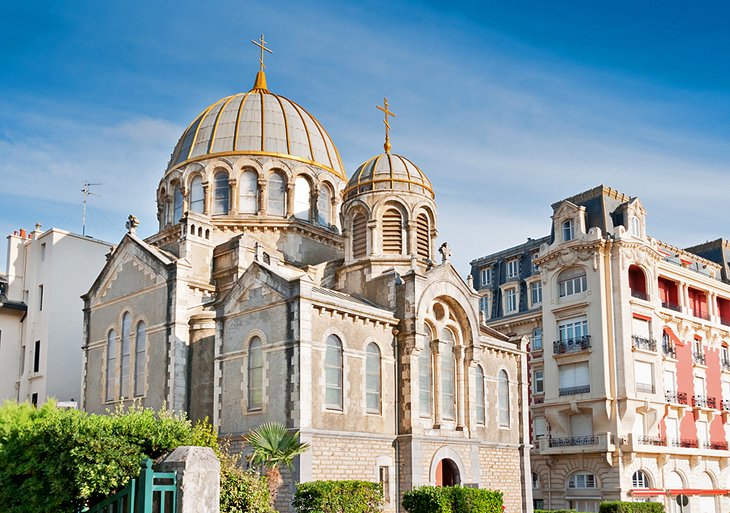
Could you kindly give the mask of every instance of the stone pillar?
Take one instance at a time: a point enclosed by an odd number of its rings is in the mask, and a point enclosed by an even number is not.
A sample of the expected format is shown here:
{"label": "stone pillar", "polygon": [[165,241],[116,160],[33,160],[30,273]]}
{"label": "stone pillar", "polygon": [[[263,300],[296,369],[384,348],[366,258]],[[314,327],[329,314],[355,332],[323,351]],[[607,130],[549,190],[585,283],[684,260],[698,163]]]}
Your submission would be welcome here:
{"label": "stone pillar", "polygon": [[310,223],[319,225],[319,207],[318,203],[320,187],[315,185],[311,190],[310,195]]}
{"label": "stone pillar", "polygon": [[289,182],[286,185],[286,212],[285,216],[290,217],[294,215],[294,184]]}
{"label": "stone pillar", "polygon": [[156,470],[162,472],[177,471],[177,513],[218,513],[220,509],[220,464],[212,449],[207,447],[182,446],[177,448],[160,462]]}
{"label": "stone pillar", "polygon": [[417,237],[417,224],[415,220],[411,220],[405,223],[407,247],[405,249],[405,253],[408,255],[414,255],[418,256]]}
{"label": "stone pillar", "polygon": [[188,410],[189,418],[194,421],[207,418],[212,419],[214,414],[213,407],[214,395],[215,341],[215,312],[203,312],[192,317],[189,322],[190,360],[189,358],[190,392]]}
{"label": "stone pillar", "polygon": [[454,346],[454,355],[456,362],[456,383],[457,387],[456,394],[456,430],[464,430],[464,416],[466,405],[465,399],[466,385],[466,380],[464,375],[465,371],[464,366],[464,350],[463,346]]}
{"label": "stone pillar", "polygon": [[209,215],[210,211],[210,183],[206,181],[202,183],[203,195],[203,215]]}
{"label": "stone pillar", "polygon": [[184,214],[189,211],[190,203],[189,193],[189,189],[184,186],[181,186],[182,204],[182,210],[183,214]]}
{"label": "stone pillar", "polygon": [[229,180],[229,213],[234,214],[238,213],[238,204],[237,183],[237,179],[233,178]]}
{"label": "stone pillar", "polygon": [[259,179],[257,183],[258,183],[258,215],[264,215],[266,212],[266,193],[267,181],[264,179]]}
{"label": "stone pillar", "polygon": [[433,365],[432,367],[433,371],[432,376],[433,390],[433,406],[434,410],[433,414],[434,418],[434,428],[436,429],[440,427],[442,420],[442,416],[440,394],[440,353],[438,340],[433,340],[431,343],[431,350]]}
{"label": "stone pillar", "polygon": [[378,255],[382,254],[382,249],[381,238],[377,236],[378,232],[378,222],[375,218],[367,221],[367,228],[369,231],[369,239],[368,256],[373,255]]}

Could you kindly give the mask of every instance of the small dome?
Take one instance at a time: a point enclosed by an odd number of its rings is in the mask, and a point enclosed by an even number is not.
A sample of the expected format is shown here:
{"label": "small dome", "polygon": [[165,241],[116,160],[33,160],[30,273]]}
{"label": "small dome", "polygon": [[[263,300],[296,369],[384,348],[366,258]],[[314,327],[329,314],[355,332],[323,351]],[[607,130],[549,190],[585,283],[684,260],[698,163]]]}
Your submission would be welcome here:
{"label": "small dome", "polygon": [[167,172],[190,162],[219,155],[265,155],[289,158],[324,168],[344,180],[346,176],[338,151],[322,125],[302,107],[287,98],[272,93],[266,89],[265,79],[261,72],[252,91],[226,97],[214,103],[197,116],[184,132],[174,150],[167,168]]}
{"label": "small dome", "polygon": [[432,185],[426,176],[416,165],[406,158],[395,154],[385,153],[371,158],[360,166],[351,177],[345,191],[345,200],[364,192],[384,190],[395,191],[409,191],[425,195],[433,200],[434,196]]}

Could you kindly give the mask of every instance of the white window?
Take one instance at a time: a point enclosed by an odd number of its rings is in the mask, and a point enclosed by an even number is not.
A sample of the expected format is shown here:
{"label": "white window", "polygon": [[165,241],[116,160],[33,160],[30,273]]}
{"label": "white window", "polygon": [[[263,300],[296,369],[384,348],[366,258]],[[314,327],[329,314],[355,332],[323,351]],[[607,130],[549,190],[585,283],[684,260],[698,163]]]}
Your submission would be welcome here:
{"label": "white window", "polygon": [[262,408],[263,404],[263,374],[264,366],[262,341],[258,336],[254,336],[249,343],[248,360],[248,410],[257,410]]}
{"label": "white window", "polygon": [[120,396],[126,398],[130,397],[129,385],[130,381],[131,340],[130,338],[131,326],[131,316],[128,312],[123,315],[122,321],[121,344],[120,378]]}
{"label": "white window", "polygon": [[507,262],[507,268],[506,275],[507,279],[514,278],[518,277],[519,273],[519,259],[514,259]]}
{"label": "white window", "polygon": [[651,328],[650,321],[634,317],[632,319],[632,325],[633,335],[647,340],[651,340]]}
{"label": "white window", "polygon": [[538,258],[539,253],[538,252],[534,252],[531,256],[532,266],[532,273],[534,274],[539,273],[539,265],[535,262]]}
{"label": "white window", "polygon": [[672,393],[676,392],[676,382],[675,375],[674,371],[670,370],[664,370],[664,381],[665,391],[668,393]]}
{"label": "white window", "polygon": [[326,343],[325,362],[325,378],[326,382],[325,399],[326,408],[342,410],[343,406],[342,390],[343,388],[343,348],[342,343],[337,335],[330,335],[327,339]]}
{"label": "white window", "polygon": [[454,341],[453,334],[447,329],[443,329],[441,337],[443,344],[441,358],[441,378],[442,391],[441,396],[443,416],[447,419],[454,419],[455,413],[455,370],[454,347]]}
{"label": "white window", "polygon": [[531,305],[535,306],[542,303],[542,285],[540,281],[530,283]]}
{"label": "white window", "polygon": [[326,185],[322,185],[319,191],[317,207],[318,213],[318,224],[325,226],[331,225],[332,193],[331,189]]}
{"label": "white window", "polygon": [[426,325],[426,340],[419,356],[419,392],[420,416],[431,417],[431,396],[432,384],[431,361],[431,349],[430,344],[432,340],[432,333],[429,327]]}
{"label": "white window", "polygon": [[641,235],[641,224],[639,218],[635,216],[631,216],[631,234],[636,237],[640,237]]}
{"label": "white window", "polygon": [[587,319],[583,318],[575,318],[559,322],[558,328],[559,336],[561,342],[573,342],[581,340],[588,335],[587,323]]}
{"label": "white window", "polygon": [[218,171],[214,177],[214,199],[213,214],[228,214],[229,208],[229,190],[230,190],[228,173],[224,171]]}
{"label": "white window", "polygon": [[587,279],[585,271],[579,268],[575,268],[564,271],[560,276],[558,283],[560,297],[564,297],[585,292],[587,289]]}
{"label": "white window", "polygon": [[676,445],[679,441],[679,426],[678,419],[674,418],[666,418],[665,420],[666,434],[669,445]]}
{"label": "white window", "polygon": [[476,411],[477,423],[483,425],[486,423],[485,399],[484,384],[484,373],[481,366],[477,364],[475,375]]}
{"label": "white window", "polygon": [[498,387],[498,403],[499,423],[500,427],[510,427],[510,403],[509,380],[508,376],[505,370],[501,370],[499,374]]}
{"label": "white window", "polygon": [[279,173],[272,173],[269,178],[268,185],[267,214],[275,216],[284,216],[286,213],[286,186],[284,177]]}
{"label": "white window", "polygon": [[146,327],[144,322],[142,320],[137,324],[135,338],[135,371],[134,375],[135,377],[134,392],[135,396],[139,396],[144,395],[146,370]]}
{"label": "white window", "polygon": [[204,192],[202,184],[202,178],[199,176],[195,176],[192,181],[190,188],[190,211],[197,213],[204,213]]}
{"label": "white window", "polygon": [[654,367],[652,363],[637,361],[636,360],[634,366],[636,391],[639,393],[654,393]]}
{"label": "white window", "polygon": [[239,181],[239,199],[238,212],[246,214],[255,214],[258,210],[258,176],[256,172],[252,170],[245,170],[241,175]]}
{"label": "white window", "polygon": [[579,362],[581,363],[568,364],[559,366],[559,395],[570,395],[590,392],[590,379],[589,366],[588,362]]}
{"label": "white window", "polygon": [[547,431],[547,423],[545,417],[536,417],[534,421],[534,433],[535,439],[545,435]]}
{"label": "white window", "polygon": [[491,285],[491,279],[492,271],[491,267],[481,269],[481,270],[480,276],[481,274],[481,287],[485,287]]}
{"label": "white window", "polygon": [[532,350],[542,350],[543,346],[542,333],[542,328],[536,328],[533,330],[532,345]]}
{"label": "white window", "polygon": [[515,288],[510,288],[505,290],[505,313],[511,313],[517,311],[517,296]]}
{"label": "white window", "polygon": [[595,475],[591,473],[578,473],[572,475],[569,480],[568,484],[568,488],[596,488],[596,482]]}
{"label": "white window", "polygon": [[367,346],[366,367],[366,397],[367,413],[381,413],[381,354],[378,346],[373,341]]}
{"label": "white window", "polygon": [[183,198],[182,189],[180,184],[176,184],[173,190],[173,218],[171,221],[173,224],[179,222],[182,217],[183,205]]}
{"label": "white window", "polygon": [[[107,339],[107,350],[106,373],[106,400],[110,401],[115,399],[116,369],[116,333],[113,329],[109,331]],[[26,353],[23,349],[23,355]]]}
{"label": "white window", "polygon": [[533,389],[534,393],[544,393],[544,373],[543,369],[535,369],[533,372]]}
{"label": "white window", "polygon": [[311,189],[309,181],[305,178],[300,176],[295,179],[294,204],[294,214],[297,219],[308,221],[310,220]]}
{"label": "white window", "polygon": [[709,426],[707,422],[699,419],[696,423],[696,427],[699,445],[700,450],[707,447],[709,440],[709,432],[708,430]]}
{"label": "white window", "polygon": [[562,227],[563,241],[565,242],[573,240],[575,238],[574,227],[574,220],[567,220],[562,223]]}
{"label": "white window", "polygon": [[485,317],[489,318],[489,297],[487,296],[482,296],[480,299],[480,311],[484,312],[485,316]]}
{"label": "white window", "polygon": [[699,376],[695,376],[694,379],[694,395],[699,396],[705,396],[705,380],[704,378]]}

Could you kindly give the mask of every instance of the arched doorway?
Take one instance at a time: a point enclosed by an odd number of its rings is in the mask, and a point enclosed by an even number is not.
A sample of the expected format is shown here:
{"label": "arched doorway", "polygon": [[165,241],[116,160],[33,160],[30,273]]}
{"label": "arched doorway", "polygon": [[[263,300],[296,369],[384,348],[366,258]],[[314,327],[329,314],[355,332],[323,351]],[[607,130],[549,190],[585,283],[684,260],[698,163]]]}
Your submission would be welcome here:
{"label": "arched doorway", "polygon": [[436,486],[453,486],[461,483],[458,467],[454,461],[448,458],[444,458],[438,462],[436,469]]}

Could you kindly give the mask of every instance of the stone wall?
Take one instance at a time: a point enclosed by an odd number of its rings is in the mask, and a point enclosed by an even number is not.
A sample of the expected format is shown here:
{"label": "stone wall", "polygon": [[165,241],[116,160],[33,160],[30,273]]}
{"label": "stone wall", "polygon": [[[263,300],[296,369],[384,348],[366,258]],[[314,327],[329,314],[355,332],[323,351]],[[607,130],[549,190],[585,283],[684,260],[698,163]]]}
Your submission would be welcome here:
{"label": "stone wall", "polygon": [[522,496],[522,473],[519,449],[515,447],[511,448],[482,445],[479,452],[481,474],[480,479],[482,488],[497,490],[503,492],[505,509],[505,513],[515,513],[523,511]]}

